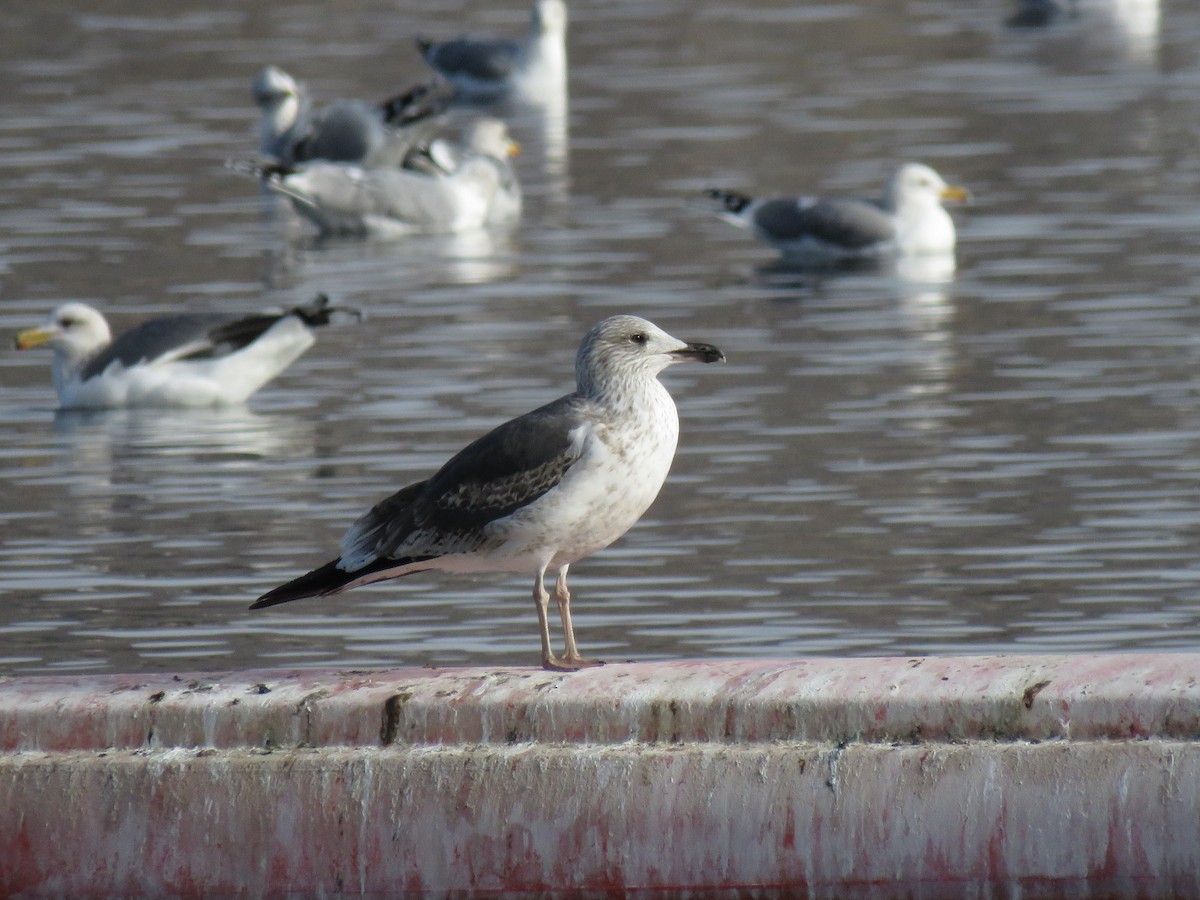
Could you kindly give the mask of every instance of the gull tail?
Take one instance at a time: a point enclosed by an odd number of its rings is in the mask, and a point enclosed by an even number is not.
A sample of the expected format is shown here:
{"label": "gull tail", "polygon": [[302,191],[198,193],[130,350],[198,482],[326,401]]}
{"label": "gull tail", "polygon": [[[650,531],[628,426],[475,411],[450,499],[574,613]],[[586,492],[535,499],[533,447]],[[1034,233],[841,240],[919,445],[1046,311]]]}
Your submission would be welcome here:
{"label": "gull tail", "polygon": [[260,597],[249,607],[253,610],[265,608],[299,599],[334,594],[360,577],[362,573],[350,573],[338,568],[338,560],[334,560],[314,570],[266,593]]}
{"label": "gull tail", "polygon": [[754,198],[737,192],[711,188],[705,190],[703,194],[720,202],[725,210],[734,215],[739,215],[753,202]]}
{"label": "gull tail", "polygon": [[417,556],[398,559],[380,558],[350,572],[340,567],[341,557],[270,591],[260,597],[250,606],[251,610],[266,608],[299,599],[336,594],[348,589],[381,580],[404,576],[431,567],[423,564],[436,557],[430,556]]}

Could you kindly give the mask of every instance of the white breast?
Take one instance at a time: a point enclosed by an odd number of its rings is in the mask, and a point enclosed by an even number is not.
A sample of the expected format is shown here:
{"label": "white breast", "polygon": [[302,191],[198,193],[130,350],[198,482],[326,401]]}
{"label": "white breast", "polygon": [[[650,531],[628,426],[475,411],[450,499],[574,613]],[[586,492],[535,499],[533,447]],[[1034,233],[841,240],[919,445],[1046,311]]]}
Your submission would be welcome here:
{"label": "white breast", "polygon": [[678,438],[678,419],[675,405],[664,387],[653,379],[650,390],[635,404],[640,413],[634,417],[620,416],[581,426],[582,456],[558,485],[535,503],[496,525],[507,537],[504,554],[531,557],[557,565],[574,562],[611,544],[635,524],[658,496],[673,460]]}

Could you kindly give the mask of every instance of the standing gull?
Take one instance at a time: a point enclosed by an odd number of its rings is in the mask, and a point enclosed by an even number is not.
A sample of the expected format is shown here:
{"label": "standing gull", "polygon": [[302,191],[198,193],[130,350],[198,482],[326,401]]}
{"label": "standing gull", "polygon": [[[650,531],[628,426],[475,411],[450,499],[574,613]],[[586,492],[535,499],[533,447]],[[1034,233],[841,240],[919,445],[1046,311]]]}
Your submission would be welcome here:
{"label": "standing gull", "polygon": [[114,338],[105,317],[93,307],[75,301],[58,306],[44,326],[19,332],[15,341],[17,350],[48,344],[53,351],[52,377],[61,408],[198,407],[241,403],[294,361],[314,343],[313,329],[328,324],[337,311],[357,316],[358,312],[330,307],[323,294],[310,304],[279,313],[266,313],[243,317],[215,314],[184,314],[148,320]]}
{"label": "standing gull", "polygon": [[[668,366],[681,361],[722,362],[725,356],[713,345],[679,341],[644,319],[621,314],[601,321],[584,336],[575,361],[576,392],[503,424],[464,448],[428,480],[409,485],[381,502],[356,521],[342,539],[338,558],[258,598],[252,610],[302,598],[335,594],[364,584],[426,570],[453,572],[517,571],[533,573],[543,668],[567,671],[598,663],[579,655],[572,628],[567,575],[570,564],[609,545],[635,524],[657,496],[673,460],[678,436],[677,407],[656,376]],[[545,572],[556,567],[555,595],[564,632],[565,654],[557,658],[551,650]]]}
{"label": "standing gull", "polygon": [[440,125],[441,116],[449,97],[436,84],[420,85],[381,104],[373,104],[356,100],[336,100],[318,112],[312,112],[310,99],[300,84],[290,75],[272,64],[264,68],[252,83],[252,94],[261,111],[260,136],[260,153],[287,165],[319,159],[365,165],[401,165],[410,151],[433,137]]}
{"label": "standing gull", "polygon": [[537,100],[556,90],[561,90],[566,78],[566,45],[567,9],[563,0],[537,0],[532,10],[529,34],[522,40],[475,40],[463,38],[442,42],[417,39],[418,51],[427,63],[454,86],[457,95],[469,100],[484,101],[495,100],[510,94],[525,100]]}
{"label": "standing gull", "polygon": [[747,229],[788,256],[833,259],[858,258],[888,254],[932,254],[953,252],[957,238],[953,221],[942,205],[946,200],[965,201],[968,195],[964,188],[948,185],[932,168],[919,163],[902,164],[891,177],[880,200],[783,196],[756,199],[729,191],[712,189],[705,192],[722,203],[724,218]]}
{"label": "standing gull", "polygon": [[289,197],[297,211],[317,225],[324,234],[349,234],[385,237],[415,232],[456,233],[516,220],[521,212],[521,191],[509,158],[519,153],[519,147],[509,136],[506,124],[495,118],[480,118],[468,127],[462,148],[455,152],[438,154],[438,159],[415,155],[426,162],[409,168],[368,168],[351,164],[316,161],[300,167],[252,167],[270,190]]}

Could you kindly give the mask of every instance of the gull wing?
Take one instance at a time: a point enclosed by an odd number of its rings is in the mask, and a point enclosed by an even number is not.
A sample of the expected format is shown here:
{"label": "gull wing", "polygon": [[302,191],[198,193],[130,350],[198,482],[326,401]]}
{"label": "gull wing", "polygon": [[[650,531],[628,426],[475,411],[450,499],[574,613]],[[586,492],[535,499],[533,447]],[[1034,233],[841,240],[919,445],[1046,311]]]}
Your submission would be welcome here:
{"label": "gull wing", "polygon": [[585,402],[572,394],[501,425],[463,449],[427,481],[411,485],[378,504],[355,523],[342,540],[341,566],[352,572],[381,564],[391,567],[411,560],[467,551],[483,546],[490,538],[485,527],[531,504],[559,484],[568,470],[580,458],[586,429]]}
{"label": "gull wing", "polygon": [[893,239],[895,235],[895,226],[890,216],[876,204],[869,201],[846,199],[773,198],[760,203],[753,213],[754,226],[768,239],[778,242],[798,241],[807,238],[852,250],[860,249]]}

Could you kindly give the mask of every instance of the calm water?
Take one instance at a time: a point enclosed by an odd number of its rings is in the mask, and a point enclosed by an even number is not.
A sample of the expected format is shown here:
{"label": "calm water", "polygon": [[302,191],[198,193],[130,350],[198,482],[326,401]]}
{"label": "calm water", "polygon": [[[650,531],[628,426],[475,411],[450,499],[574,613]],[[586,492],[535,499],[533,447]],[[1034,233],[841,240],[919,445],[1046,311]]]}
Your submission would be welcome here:
{"label": "calm water", "polygon": [[[574,347],[588,326],[613,311],[641,312],[680,336],[720,344],[730,364],[667,373],[684,425],[675,471],[651,513],[618,544],[572,570],[582,650],[611,660],[691,657],[1195,649],[1200,642],[1200,104],[1200,5],[1185,0],[1081,0],[1079,15],[1043,30],[1007,29],[1005,2],[627,0],[572,8],[570,106],[506,110],[526,152],[518,161],[527,194],[526,218],[512,233],[389,243],[324,242],[223,165],[257,147],[249,81],[269,61],[306,80],[317,97],[383,97],[422,76],[411,37],[525,29],[525,3],[313,2],[262,5],[180,2],[148,15],[142,3],[69,4],[51,0],[7,9],[0,75],[0,415],[0,672],[537,662],[536,624],[527,578],[423,576],[258,614],[246,609],[256,595],[328,558],[343,530],[365,506],[433,469],[482,430],[569,390]],[[315,349],[241,410],[194,414],[55,415],[47,354],[11,352],[10,336],[68,298],[96,303],[120,325],[175,310],[245,310],[305,300],[321,290],[368,313],[368,323],[324,330]],[[955,212],[961,235],[956,269],[790,272],[765,248],[708,214],[698,192],[706,186],[875,193],[894,163],[918,158],[974,191],[974,203]]]}

